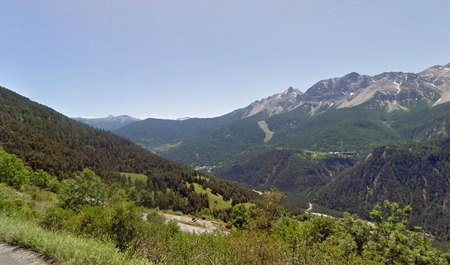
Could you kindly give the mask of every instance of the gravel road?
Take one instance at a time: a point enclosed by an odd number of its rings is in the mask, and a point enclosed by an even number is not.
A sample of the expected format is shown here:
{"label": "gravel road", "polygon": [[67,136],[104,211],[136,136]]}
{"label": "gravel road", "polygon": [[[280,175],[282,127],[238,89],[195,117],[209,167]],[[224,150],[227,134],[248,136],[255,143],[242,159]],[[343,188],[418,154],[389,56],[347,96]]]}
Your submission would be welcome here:
{"label": "gravel road", "polygon": [[44,260],[43,256],[33,251],[22,248],[17,246],[13,246],[2,242],[0,242],[0,264],[3,265],[46,265],[53,264]]}
{"label": "gravel road", "polygon": [[206,233],[210,233],[215,232],[216,228],[212,223],[212,222],[205,220],[197,220],[195,224],[197,225],[191,225],[187,224],[193,219],[190,217],[184,216],[180,216],[169,214],[162,214],[169,220],[176,220],[181,231],[183,232],[199,234]]}

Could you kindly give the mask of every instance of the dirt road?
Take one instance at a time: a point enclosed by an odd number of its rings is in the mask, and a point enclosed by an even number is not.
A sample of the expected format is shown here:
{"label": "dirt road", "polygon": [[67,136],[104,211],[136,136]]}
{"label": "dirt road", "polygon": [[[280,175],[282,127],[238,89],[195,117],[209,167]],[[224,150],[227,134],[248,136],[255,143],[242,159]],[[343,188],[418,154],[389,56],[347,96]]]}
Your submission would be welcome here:
{"label": "dirt road", "polygon": [[[206,233],[210,233],[215,232],[216,228],[212,223],[212,222],[205,220],[198,220],[195,222],[193,222],[191,217],[184,216],[180,216],[169,214],[162,214],[169,220],[173,220],[177,221],[179,227],[182,232],[192,233],[199,234]],[[191,221],[192,225],[188,224],[191,223]]]}
{"label": "dirt road", "polygon": [[53,263],[46,262],[43,257],[39,254],[33,251],[28,250],[17,246],[13,246],[2,242],[0,242],[0,264],[3,265],[48,265]]}

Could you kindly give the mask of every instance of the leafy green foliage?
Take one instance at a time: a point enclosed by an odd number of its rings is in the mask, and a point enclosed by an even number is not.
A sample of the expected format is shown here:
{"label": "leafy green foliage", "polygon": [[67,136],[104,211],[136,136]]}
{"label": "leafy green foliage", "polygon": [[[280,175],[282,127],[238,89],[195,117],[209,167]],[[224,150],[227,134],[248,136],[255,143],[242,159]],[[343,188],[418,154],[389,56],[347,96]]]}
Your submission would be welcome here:
{"label": "leafy green foliage", "polygon": [[431,240],[427,237],[425,233],[413,231],[408,226],[407,219],[412,210],[409,205],[404,208],[400,208],[397,203],[392,203],[386,200],[381,208],[377,203],[371,212],[370,215],[374,221],[375,227],[371,235],[371,239],[364,248],[363,255],[370,259],[382,262],[385,264],[445,264],[449,263],[431,246]]}
{"label": "leafy green foliage", "polygon": [[31,168],[25,166],[22,160],[14,155],[6,153],[0,146],[0,181],[5,183],[16,188],[20,188],[23,185],[30,183]]}
{"label": "leafy green foliage", "polygon": [[[356,261],[355,257],[361,257],[364,262],[372,262],[376,264],[448,264],[447,256],[434,249],[431,245],[431,240],[422,232],[416,228],[411,229],[407,224],[407,217],[411,210],[409,206],[402,209],[395,203],[386,201],[382,207],[376,205],[370,214],[374,219],[374,223],[370,224],[354,215],[345,214],[344,220],[340,221],[327,217],[315,216],[304,222],[300,222],[288,217],[280,217],[273,226],[274,233],[291,247],[293,258],[302,254],[301,248],[305,246],[310,249],[322,248],[327,250],[332,256],[337,254],[344,258],[347,264],[351,260]],[[334,256],[335,261],[340,259]]]}
{"label": "leafy green foliage", "polygon": [[[410,207],[401,208],[395,203],[386,202],[383,208],[376,206],[371,213],[375,223],[371,225],[355,216],[347,214],[343,221],[327,217],[309,215],[299,218],[303,221],[284,215],[277,208],[276,202],[280,201],[281,195],[274,187],[265,198],[266,206],[249,209],[243,204],[236,204],[230,212],[231,222],[240,229],[231,230],[229,234],[221,233],[199,235],[182,233],[175,221],[165,223],[156,213],[144,214],[144,209],[127,200],[127,190],[113,185],[109,187],[112,191],[104,203],[90,204],[88,200],[74,210],[69,207],[63,208],[56,206],[48,208],[43,216],[36,220],[25,207],[28,203],[19,198],[24,196],[15,190],[0,184],[0,217],[4,220],[0,224],[0,240],[5,240],[33,248],[63,263],[74,257],[86,264],[125,264],[132,262],[163,264],[351,264],[449,264],[449,257],[431,247],[431,239],[418,229],[409,227],[406,220],[411,211]],[[79,186],[90,184],[94,190],[102,185],[98,177],[91,171],[85,170],[73,180],[79,185],[64,185],[60,193],[80,193]],[[253,225],[258,222],[258,218],[267,218],[272,225],[266,226]],[[85,246],[92,246],[92,242],[96,242],[96,249],[102,249],[102,256]],[[123,256],[111,251],[111,245],[130,256]],[[44,226],[48,231],[38,227],[37,220]],[[51,240],[60,242],[56,245],[48,245]],[[78,239],[73,235],[82,235]],[[63,234],[63,238],[56,236]]]}
{"label": "leafy green foliage", "polygon": [[76,211],[79,211],[83,205],[99,205],[105,202],[106,196],[106,191],[105,187],[102,183],[100,178],[93,172],[90,170],[86,169],[78,175],[76,175],[74,179],[69,179],[63,180],[62,185],[62,189],[59,194],[61,207],[69,209]]}
{"label": "leafy green foliage", "polygon": [[131,257],[125,253],[118,252],[112,243],[79,236],[72,234],[59,231],[58,233],[43,229],[33,220],[21,218],[17,215],[9,216],[2,212],[0,212],[0,240],[8,242],[12,244],[22,246],[28,249],[31,249],[42,254],[50,260],[58,264],[76,264],[97,265],[101,264],[108,265],[138,265],[151,264],[148,260]]}
{"label": "leafy green foliage", "polygon": [[232,224],[239,229],[242,229],[246,227],[250,222],[251,214],[249,210],[242,204],[237,204],[232,208],[230,216]]}

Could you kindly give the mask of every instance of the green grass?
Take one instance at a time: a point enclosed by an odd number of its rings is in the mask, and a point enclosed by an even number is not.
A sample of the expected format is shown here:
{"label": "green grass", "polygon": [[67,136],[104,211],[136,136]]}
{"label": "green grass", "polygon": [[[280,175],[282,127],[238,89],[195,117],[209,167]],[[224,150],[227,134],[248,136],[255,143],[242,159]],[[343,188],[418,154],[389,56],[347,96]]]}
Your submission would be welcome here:
{"label": "green grass", "polygon": [[11,244],[29,248],[40,253],[59,264],[63,265],[88,264],[115,264],[119,265],[124,264],[152,264],[144,260],[132,258],[123,253],[119,252],[112,243],[99,241],[92,239],[78,237],[67,233],[56,233],[40,228],[34,221],[12,214],[6,214],[2,212],[0,216],[0,240]]}
{"label": "green grass", "polygon": [[148,178],[147,176],[143,174],[131,173],[124,172],[120,172],[120,174],[127,177],[131,177],[131,179],[133,182],[137,180],[140,180],[144,182],[145,183],[146,183]]}
{"label": "green grass", "polygon": [[181,141],[179,142],[178,142],[174,144],[165,144],[161,146],[156,147],[152,150],[157,153],[158,153],[167,151],[173,148],[175,148],[181,146],[183,142]]}
{"label": "green grass", "polygon": [[56,195],[50,192],[41,190],[35,187],[31,186],[22,187],[20,192],[0,182],[0,241],[19,246],[31,249],[54,261],[58,264],[151,264],[142,260],[131,258],[127,254],[119,252],[112,242],[107,242],[86,238],[63,232],[53,232],[42,228],[32,218],[48,207],[56,204]]}
{"label": "green grass", "polygon": [[301,149],[297,149],[295,156],[296,154],[296,156],[304,158],[310,161],[316,161],[316,162],[325,157],[329,156],[348,157],[354,156],[356,155],[351,152],[336,152],[332,153],[328,152],[314,151]]}
{"label": "green grass", "polygon": [[[211,209],[223,209],[232,207],[231,202],[231,200],[227,201],[224,201],[222,195],[217,195],[213,194],[210,188],[204,189],[198,184],[194,183],[195,192],[200,193],[207,193],[208,195],[209,204]],[[136,180],[140,180],[146,182],[148,177],[143,174],[120,172],[123,176],[130,177],[133,182]]]}
{"label": "green grass", "polygon": [[212,209],[223,209],[232,207],[231,202],[231,200],[227,201],[224,201],[222,195],[216,195],[212,193],[210,188],[204,189],[199,184],[195,183],[193,184],[194,186],[195,192],[200,193],[207,193],[210,207]]}
{"label": "green grass", "polygon": [[329,153],[325,152],[314,151],[306,150],[301,150],[301,152],[295,154],[298,155],[296,156],[302,157],[311,161],[318,161],[322,158],[327,156],[330,155]]}
{"label": "green grass", "polygon": [[256,206],[256,204],[248,202],[247,203],[243,203],[246,208],[249,209],[253,206]]}
{"label": "green grass", "polygon": [[26,185],[22,187],[20,191],[17,190],[3,183],[0,183],[0,200],[7,200],[14,201],[15,204],[20,207],[25,211],[29,212],[33,212],[37,214],[44,211],[48,208],[55,205],[58,200],[56,194],[52,192],[40,189],[34,186],[30,186]]}

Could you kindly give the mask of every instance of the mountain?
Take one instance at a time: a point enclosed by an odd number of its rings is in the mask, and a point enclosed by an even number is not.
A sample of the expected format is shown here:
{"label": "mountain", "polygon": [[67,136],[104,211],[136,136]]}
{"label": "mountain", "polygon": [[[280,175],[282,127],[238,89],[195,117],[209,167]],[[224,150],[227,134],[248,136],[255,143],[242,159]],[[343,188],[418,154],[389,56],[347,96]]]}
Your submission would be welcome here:
{"label": "mountain", "polygon": [[250,117],[261,113],[265,116],[269,117],[275,115],[290,111],[298,106],[298,97],[303,94],[300,90],[289,87],[285,92],[277,94],[262,100],[256,101],[245,108],[235,112],[243,112],[242,119]]}
{"label": "mountain", "polygon": [[[339,78],[333,78],[320,81],[310,88],[304,93],[290,89],[284,93],[292,92],[295,96],[289,102],[287,111],[301,107],[305,107],[309,109],[309,114],[314,115],[322,112],[329,108],[349,108],[370,102],[370,106],[374,108],[381,108],[387,112],[391,112],[397,110],[402,110],[407,111],[416,104],[412,102],[424,99],[431,105],[435,105],[445,103],[450,101],[450,64],[443,66],[433,66],[417,74],[410,73],[396,72],[383,73],[378,75],[373,76],[361,75],[354,72]],[[260,102],[275,101],[272,96]],[[277,106],[274,106],[271,112],[275,112]]]}
{"label": "mountain", "polygon": [[[244,152],[252,153],[254,149],[297,148],[326,152],[339,152],[350,151],[361,154],[378,145],[394,141],[399,142],[439,137],[447,132],[446,118],[440,114],[447,112],[450,88],[449,65],[432,67],[418,74],[394,72],[371,76],[352,73],[342,77],[322,80],[303,93],[291,88],[284,92],[253,103],[247,107],[218,118],[213,118],[208,121],[199,119],[195,131],[188,129],[187,124],[175,123],[178,127],[143,126],[139,132],[127,126],[116,132],[154,150],[159,154],[192,166],[215,166],[226,163]],[[172,142],[161,139],[151,146],[145,145],[146,141],[153,141],[166,134],[170,135],[174,130],[179,132]],[[222,120],[232,115],[234,119],[228,119],[228,123],[217,123],[212,127],[208,122]],[[164,131],[156,133],[159,129]]]}
{"label": "mountain", "polygon": [[[386,199],[413,206],[412,223],[425,226],[426,230],[444,240],[450,241],[447,221],[450,216],[447,210],[450,172],[448,135],[450,120],[450,65],[434,66],[416,74],[412,73],[393,72],[370,76],[353,73],[340,77],[320,81],[303,93],[292,88],[222,116],[208,119],[166,120],[149,119],[135,122],[114,131],[165,157],[248,187],[264,190],[274,186],[280,189],[290,201],[305,208],[311,200],[316,207],[326,207],[340,211],[351,211],[366,217],[372,206]],[[114,180],[114,172],[142,172],[154,180],[152,186],[162,190],[167,186],[186,191],[186,178],[211,187],[232,187],[215,179],[202,182],[196,171],[153,155],[121,137],[83,125],[18,97],[6,93],[2,96],[1,109],[0,139],[9,153],[14,151],[32,166],[45,169],[63,178],[70,177],[70,172],[90,166],[105,179]],[[233,189],[221,188],[219,193],[230,197],[230,190],[240,191],[234,198],[252,198],[246,192],[232,185]]]}
{"label": "mountain", "polygon": [[190,137],[195,137],[214,129],[241,119],[239,114],[232,113],[221,117],[211,118],[195,118],[176,120],[157,119],[151,118],[136,122],[115,130],[113,132],[118,135],[128,138],[146,148],[158,153],[177,146]]}
{"label": "mountain", "polygon": [[296,89],[290,88],[283,92],[255,102],[244,108],[239,109],[220,117],[182,121],[158,121],[152,120],[140,121],[124,127],[114,132],[129,138],[163,156],[211,173],[218,177],[236,182],[249,187],[262,190],[276,186],[300,206],[307,206],[307,201],[313,199],[318,189],[329,183],[342,173],[358,165],[357,161],[379,146],[394,143],[418,142],[447,137],[450,123],[450,64],[442,66],[434,66],[417,73],[388,72],[373,76],[363,75],[353,72],[341,77],[321,80],[303,93]]}
{"label": "mountain", "polygon": [[230,167],[219,168],[215,169],[214,174],[224,179],[239,183],[257,190],[268,190],[272,187],[276,187],[284,192],[287,198],[292,204],[306,208],[316,190],[331,182],[338,174],[353,167],[357,161],[355,157],[350,155],[321,153],[302,150],[288,149],[278,149],[268,151],[234,163]]}
{"label": "mountain", "polygon": [[428,233],[438,236],[440,240],[450,241],[449,223],[450,213],[450,138],[435,140],[430,140],[423,142],[412,142],[404,144],[391,144],[378,147],[373,150],[353,167],[337,176],[329,183],[323,186],[316,196],[315,201],[337,210],[354,212],[365,218],[369,218],[367,210],[372,208],[374,204],[381,203],[385,200],[395,201],[403,206],[411,205],[413,210],[410,220],[412,224],[423,226]]}
{"label": "mountain", "polygon": [[[113,130],[115,134],[128,138],[142,146],[151,150],[159,154],[164,154],[171,149],[180,146],[186,141],[195,141],[202,138],[202,136],[209,137],[217,131],[231,124],[238,124],[243,120],[256,120],[272,116],[292,110],[295,106],[296,96],[303,93],[295,88],[290,88],[282,93],[276,94],[266,99],[256,101],[245,108],[239,109],[225,115],[219,117],[209,118],[194,118],[173,120],[155,119],[150,118]],[[265,132],[258,132],[263,138]]]}
{"label": "mountain", "polygon": [[[372,147],[390,141],[398,141],[409,140],[413,137],[425,138],[434,136],[425,136],[428,131],[423,131],[425,134],[412,136],[411,132],[400,129],[410,119],[419,113],[424,114],[438,106],[447,103],[450,99],[450,64],[445,66],[435,66],[416,74],[411,73],[393,72],[370,76],[351,73],[339,78],[333,78],[320,81],[303,93],[296,89],[290,88],[284,92],[255,102],[246,107],[217,118],[203,119],[191,119],[186,121],[148,120],[135,123],[115,131],[119,135],[124,136],[160,154],[181,162],[197,166],[212,165],[211,161],[203,161],[195,158],[205,156],[214,160],[214,155],[197,146],[214,146],[224,142],[224,137],[230,138],[238,134],[233,141],[238,143],[234,151],[228,152],[232,157],[242,150],[248,150],[256,145],[270,142],[277,146],[296,147],[324,151],[344,151],[362,149],[368,151]],[[210,140],[208,144],[199,143]],[[440,133],[446,133],[444,128]]]}
{"label": "mountain", "polygon": [[112,131],[120,128],[136,121],[138,121],[141,119],[134,118],[127,115],[124,115],[116,116],[111,115],[105,118],[81,118],[83,117],[72,118],[78,121],[89,125],[96,128],[101,129]]}
{"label": "mountain", "polygon": [[[152,193],[156,204],[162,209],[174,209],[189,213],[192,209],[201,210],[196,206],[200,195],[195,195],[194,184],[195,183],[221,196],[228,201],[232,198],[234,203],[245,202],[255,197],[256,193],[244,188],[198,172],[184,165],[156,155],[125,138],[116,135],[111,132],[94,128],[71,119],[47,107],[30,100],[5,88],[0,87],[0,142],[2,147],[6,152],[16,155],[34,170],[43,170],[61,180],[73,177],[74,173],[80,172],[88,168],[101,177],[103,181],[110,184],[118,182],[122,185],[136,185],[138,190],[144,189]],[[130,178],[123,177],[123,173],[135,173],[143,176],[143,180],[133,182]],[[208,203],[203,200],[200,208],[208,207]]]}

